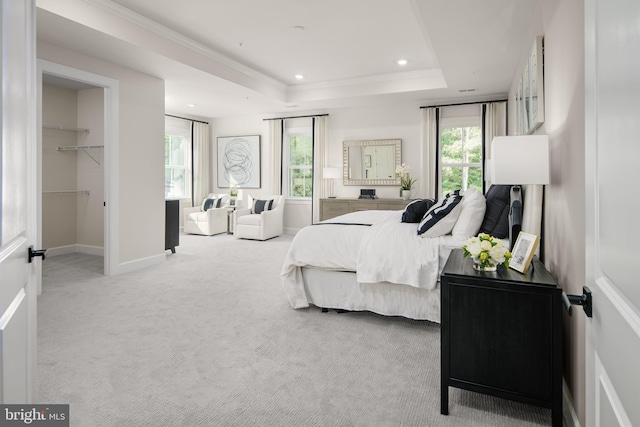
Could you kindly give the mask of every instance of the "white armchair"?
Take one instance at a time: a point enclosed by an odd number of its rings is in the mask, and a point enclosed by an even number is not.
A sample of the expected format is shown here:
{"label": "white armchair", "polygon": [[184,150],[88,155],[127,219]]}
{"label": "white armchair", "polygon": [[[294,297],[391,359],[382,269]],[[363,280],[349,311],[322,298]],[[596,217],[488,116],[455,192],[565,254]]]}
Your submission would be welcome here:
{"label": "white armchair", "polygon": [[[241,238],[259,240],[266,240],[281,235],[283,230],[284,197],[281,195],[272,195],[268,196],[260,196],[255,199],[248,195],[246,208],[238,209],[234,212],[234,233],[236,237]],[[273,205],[271,210],[264,210],[259,213],[254,213],[254,200],[273,200]]]}
{"label": "white armchair", "polygon": [[[228,205],[230,199],[228,194],[212,194],[208,195],[200,206],[184,209],[184,233],[205,235],[209,236],[220,233],[227,232],[228,216],[229,209]],[[211,207],[205,205],[213,204]],[[204,207],[208,207],[207,211]]]}

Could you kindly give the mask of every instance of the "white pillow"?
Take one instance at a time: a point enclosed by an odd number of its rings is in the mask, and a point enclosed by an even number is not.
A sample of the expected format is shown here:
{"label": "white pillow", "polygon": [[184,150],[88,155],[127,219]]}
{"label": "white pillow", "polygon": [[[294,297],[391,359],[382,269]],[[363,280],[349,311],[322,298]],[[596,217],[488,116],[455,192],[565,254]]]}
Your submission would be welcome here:
{"label": "white pillow", "polygon": [[463,240],[478,234],[483,221],[486,209],[486,199],[477,189],[467,189],[463,194],[463,198],[461,204],[461,211],[451,233],[454,238]]}
{"label": "white pillow", "polygon": [[449,234],[452,230],[456,222],[461,211],[461,202],[463,197],[457,194],[457,192],[449,194],[446,197],[434,205],[424,216],[418,227],[418,234],[422,237],[437,237]]}
{"label": "white pillow", "polygon": [[217,197],[217,195],[213,193],[209,193],[207,197],[204,198],[201,207],[201,211],[206,211],[205,207],[205,203],[206,205],[208,199],[212,199],[214,200],[213,204],[215,207],[215,200]]}

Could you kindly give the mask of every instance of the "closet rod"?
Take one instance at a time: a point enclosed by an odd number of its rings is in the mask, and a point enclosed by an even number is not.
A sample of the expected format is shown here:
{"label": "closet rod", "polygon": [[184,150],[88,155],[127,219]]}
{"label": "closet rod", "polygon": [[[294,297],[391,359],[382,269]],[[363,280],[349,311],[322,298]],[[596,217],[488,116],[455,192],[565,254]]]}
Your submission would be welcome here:
{"label": "closet rod", "polygon": [[42,194],[84,194],[88,195],[90,194],[90,190],[57,190],[55,191],[42,191]]}
{"label": "closet rod", "polygon": [[59,151],[74,151],[88,149],[97,149],[104,148],[104,145],[79,145],[77,146],[58,146],[57,149]]}
{"label": "closet rod", "polygon": [[58,146],[57,149],[59,151],[76,151],[81,150],[90,158],[97,164],[100,165],[100,162],[90,154],[87,150],[88,149],[97,149],[104,148],[104,145],[82,145],[78,146]]}
{"label": "closet rod", "polygon": [[60,130],[77,132],[90,133],[90,129],[80,128],[72,128],[60,126],[46,125],[42,125],[43,128]]}

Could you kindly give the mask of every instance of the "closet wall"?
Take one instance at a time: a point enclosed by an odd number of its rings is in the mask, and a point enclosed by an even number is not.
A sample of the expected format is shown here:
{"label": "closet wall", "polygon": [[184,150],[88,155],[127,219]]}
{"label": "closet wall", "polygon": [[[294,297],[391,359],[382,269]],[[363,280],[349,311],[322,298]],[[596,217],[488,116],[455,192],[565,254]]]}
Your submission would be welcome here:
{"label": "closet wall", "polygon": [[[75,252],[103,255],[104,241],[104,148],[73,149],[78,146],[103,147],[103,89],[97,88],[77,90],[43,83],[42,100],[42,191],[42,236],[43,246],[49,249],[48,255]],[[48,126],[63,128],[54,130]]]}

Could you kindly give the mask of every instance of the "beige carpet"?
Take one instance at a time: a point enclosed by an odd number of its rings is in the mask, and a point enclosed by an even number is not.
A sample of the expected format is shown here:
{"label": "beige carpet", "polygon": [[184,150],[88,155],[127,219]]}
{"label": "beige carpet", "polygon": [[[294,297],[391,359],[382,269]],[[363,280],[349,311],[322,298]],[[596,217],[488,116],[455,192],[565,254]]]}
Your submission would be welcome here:
{"label": "beige carpet", "polygon": [[450,389],[450,416],[439,415],[439,325],[365,313],[322,313],[317,308],[291,310],[281,288],[279,272],[292,237],[284,236],[265,242],[238,240],[224,234],[212,237],[183,235],[175,255],[168,252],[167,262],[160,266],[121,276],[103,277],[101,258],[82,255],[65,255],[47,258],[44,264],[43,292],[38,301],[38,403],[70,403],[72,426],[517,426],[550,425],[550,411],[474,393]]}

